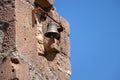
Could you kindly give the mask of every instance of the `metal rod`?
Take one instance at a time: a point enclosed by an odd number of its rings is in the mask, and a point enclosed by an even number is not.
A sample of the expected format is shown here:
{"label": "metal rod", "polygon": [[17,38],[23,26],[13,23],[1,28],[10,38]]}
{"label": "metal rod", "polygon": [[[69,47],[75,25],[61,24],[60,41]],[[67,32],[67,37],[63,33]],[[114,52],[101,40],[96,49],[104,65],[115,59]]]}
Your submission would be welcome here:
{"label": "metal rod", "polygon": [[61,24],[61,23],[58,22],[52,17],[44,10],[40,7],[37,8],[37,9],[45,14],[56,23],[62,28],[63,28]]}

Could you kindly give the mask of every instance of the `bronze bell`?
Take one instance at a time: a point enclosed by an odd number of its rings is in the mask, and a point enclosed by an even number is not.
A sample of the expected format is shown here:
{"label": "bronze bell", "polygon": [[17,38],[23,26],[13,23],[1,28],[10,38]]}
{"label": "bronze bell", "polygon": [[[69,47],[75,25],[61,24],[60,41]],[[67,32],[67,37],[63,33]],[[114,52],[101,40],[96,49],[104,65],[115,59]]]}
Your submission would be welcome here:
{"label": "bronze bell", "polygon": [[59,33],[57,29],[57,24],[53,23],[49,23],[47,27],[47,32],[45,34],[46,37],[51,38],[58,38],[59,37]]}

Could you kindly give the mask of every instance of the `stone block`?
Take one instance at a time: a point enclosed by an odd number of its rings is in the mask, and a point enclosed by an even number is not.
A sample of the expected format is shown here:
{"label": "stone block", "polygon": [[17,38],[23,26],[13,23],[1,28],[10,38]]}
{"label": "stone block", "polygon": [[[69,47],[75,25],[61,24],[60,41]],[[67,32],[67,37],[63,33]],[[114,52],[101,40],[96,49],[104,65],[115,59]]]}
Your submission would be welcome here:
{"label": "stone block", "polygon": [[37,42],[35,34],[35,27],[32,26],[32,7],[26,2],[22,0],[16,0],[16,5],[15,3],[16,8],[15,10],[16,18],[15,31],[16,35],[14,36],[16,36],[15,41],[16,39],[16,48],[18,51],[19,52],[29,57],[30,58],[35,59],[33,60],[37,60],[35,58],[37,57],[35,57],[37,54],[37,46],[36,42]]}
{"label": "stone block", "polygon": [[70,56],[70,42],[69,38],[68,33],[67,34],[64,30],[62,33],[61,31],[61,37],[60,41],[61,41],[60,45],[60,49],[61,53],[62,53],[68,56],[69,58]]}
{"label": "stone block", "polygon": [[46,38],[44,41],[45,52],[48,53],[49,53],[53,52],[54,54],[54,52],[57,53],[60,51],[59,44],[59,40],[55,39],[52,39]]}
{"label": "stone block", "polygon": [[23,61],[18,58],[11,58],[11,57],[7,55],[8,56],[1,56],[3,57],[0,64],[0,80],[29,80],[29,70],[27,69],[29,69],[27,64]]}
{"label": "stone block", "polygon": [[51,8],[54,2],[54,0],[35,0],[35,4],[39,5],[41,7],[46,10],[47,9]]}

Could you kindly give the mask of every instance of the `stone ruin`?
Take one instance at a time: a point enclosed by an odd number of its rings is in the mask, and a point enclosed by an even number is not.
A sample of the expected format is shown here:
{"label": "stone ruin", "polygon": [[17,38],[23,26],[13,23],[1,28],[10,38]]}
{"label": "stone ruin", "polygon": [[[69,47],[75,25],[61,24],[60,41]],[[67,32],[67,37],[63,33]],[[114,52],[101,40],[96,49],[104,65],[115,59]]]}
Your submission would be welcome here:
{"label": "stone ruin", "polygon": [[[57,13],[55,8],[53,4],[55,0],[0,0],[0,80],[70,80],[71,73],[70,56],[70,42],[69,38],[70,36],[69,23]],[[58,25],[57,29],[60,35],[60,37],[56,39],[52,40],[44,35],[47,31],[47,26],[50,22],[54,22],[58,24]],[[2,25],[2,22],[4,22],[7,24]]]}

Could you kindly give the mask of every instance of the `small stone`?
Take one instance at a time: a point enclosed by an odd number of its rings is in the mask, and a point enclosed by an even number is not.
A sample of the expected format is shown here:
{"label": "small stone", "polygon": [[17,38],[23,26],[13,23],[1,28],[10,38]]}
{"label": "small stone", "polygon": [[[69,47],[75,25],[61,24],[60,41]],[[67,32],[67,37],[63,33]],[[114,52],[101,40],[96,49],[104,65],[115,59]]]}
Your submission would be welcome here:
{"label": "small stone", "polygon": [[37,40],[43,40],[43,36],[42,35],[38,35],[36,36]]}

